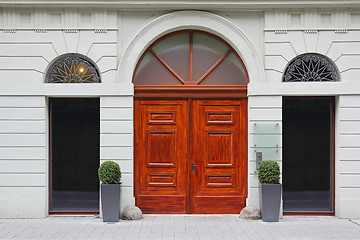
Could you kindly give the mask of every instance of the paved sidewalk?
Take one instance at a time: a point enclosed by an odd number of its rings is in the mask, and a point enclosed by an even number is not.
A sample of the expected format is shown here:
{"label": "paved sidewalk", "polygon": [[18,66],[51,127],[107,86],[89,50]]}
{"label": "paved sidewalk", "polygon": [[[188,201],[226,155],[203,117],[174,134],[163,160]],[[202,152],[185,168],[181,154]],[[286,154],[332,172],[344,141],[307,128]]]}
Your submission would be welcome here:
{"label": "paved sidewalk", "polygon": [[144,219],[136,221],[121,221],[115,224],[109,224],[103,223],[101,219],[94,217],[51,216],[45,219],[0,219],[0,239],[115,239],[177,239],[181,240],[190,239],[207,239],[211,240],[232,239],[238,239],[255,240],[262,239],[266,240],[275,239],[312,239],[316,240],[323,239],[360,239],[360,220],[355,220],[341,219],[334,217],[294,217],[286,216],[277,223],[264,223],[260,220],[242,220],[236,215],[145,215]]}

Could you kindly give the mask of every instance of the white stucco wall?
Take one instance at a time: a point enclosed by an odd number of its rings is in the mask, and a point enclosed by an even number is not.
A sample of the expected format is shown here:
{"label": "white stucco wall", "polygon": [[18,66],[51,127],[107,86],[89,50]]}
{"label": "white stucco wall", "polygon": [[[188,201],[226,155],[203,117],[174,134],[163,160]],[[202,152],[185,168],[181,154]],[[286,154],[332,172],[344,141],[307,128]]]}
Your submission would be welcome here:
{"label": "white stucco wall", "polygon": [[133,99],[132,94],[128,96],[118,96],[100,97],[100,157],[101,163],[104,161],[110,160],[118,163],[122,172],[121,183],[122,181],[121,190],[121,206],[124,207],[128,205],[135,205],[135,200],[133,194],[134,189],[133,188]]}
{"label": "white stucco wall", "polygon": [[[249,135],[248,168],[248,198],[247,205],[250,206],[260,207],[260,185],[257,176],[256,161],[256,152],[262,152],[262,160],[273,160],[277,162],[282,166],[282,120],[282,96],[259,96],[249,96],[248,101],[248,117]],[[249,85],[249,90],[252,90],[252,85]],[[259,142],[260,138],[262,142]]]}
{"label": "white stucco wall", "polygon": [[[357,130],[357,123],[360,118],[357,101],[360,93],[359,77],[360,69],[360,30],[359,11],[343,9],[328,10],[314,9],[283,10],[265,11],[265,27],[264,31],[265,37],[265,65],[266,83],[251,87],[249,95],[262,96],[266,95],[279,96],[334,96],[336,101],[335,112],[335,215],[342,217],[360,217],[360,208],[356,205],[360,200],[359,193],[358,164],[360,158],[356,153],[358,147]],[[340,73],[340,82],[334,83],[282,83],[282,77],[287,65],[294,57],[304,53],[318,53],[326,56],[333,61]]]}
{"label": "white stucco wall", "polygon": [[[0,81],[2,88],[1,94],[2,110],[0,126],[1,130],[0,153],[0,186],[4,189],[0,197],[0,217],[27,217],[40,218],[48,215],[48,158],[49,152],[48,141],[47,98],[52,97],[100,97],[101,124],[100,129],[100,163],[104,160],[114,160],[120,163],[123,171],[123,191],[122,204],[134,204],[132,189],[132,164],[128,164],[132,157],[132,106],[133,84],[118,84],[114,85],[117,73],[117,51],[118,41],[117,12],[112,10],[46,9],[23,8],[25,9],[5,8],[0,9],[0,28],[4,30],[0,31]],[[89,57],[99,69],[102,84],[71,84],[67,85],[49,84],[44,84],[46,71],[50,64],[60,55],[76,53]]]}
{"label": "white stucco wall", "polygon": [[46,139],[46,104],[45,97],[37,96],[24,97],[14,96],[1,96],[0,99],[0,193],[0,217],[46,217],[47,184]]}
{"label": "white stucco wall", "polygon": [[360,217],[360,211],[359,207],[360,197],[360,122],[360,95],[344,95],[339,97],[338,102],[338,112],[337,131],[338,135],[337,140],[338,140],[337,147],[338,152],[336,155],[337,160],[336,173],[337,182],[336,187],[336,205],[339,217]]}
{"label": "white stucco wall", "polygon": [[[0,217],[46,217],[48,212],[48,141],[47,98],[52,97],[100,97],[101,112],[100,121],[100,161],[113,160],[119,163],[123,172],[122,205],[134,204],[133,186],[133,87],[131,80],[135,66],[141,55],[152,42],[169,32],[188,28],[208,31],[226,40],[241,56],[249,72],[250,82],[248,89],[249,100],[248,113],[249,125],[248,160],[248,205],[259,206],[258,182],[254,167],[254,136],[281,135],[281,132],[255,132],[252,125],[257,122],[282,125],[282,96],[335,96],[337,101],[336,110],[336,139],[335,214],[342,217],[360,217],[360,209],[356,203],[360,201],[359,168],[358,140],[360,115],[359,107],[360,85],[360,9],[323,9],[285,8],[274,10],[257,6],[255,10],[247,11],[238,6],[212,12],[200,11],[175,11],[162,5],[161,9],[105,9],[101,7],[87,8],[4,7],[0,9],[0,195]],[[282,83],[282,75],[287,64],[293,57],[306,52],[316,52],[329,57],[340,70],[341,83]],[[72,84],[68,85],[44,84],[44,77],[49,64],[59,56],[69,53],[80,53],[95,62],[100,71],[102,84]],[[280,143],[279,150],[279,164],[282,160]],[[273,146],[262,146],[271,150]]]}

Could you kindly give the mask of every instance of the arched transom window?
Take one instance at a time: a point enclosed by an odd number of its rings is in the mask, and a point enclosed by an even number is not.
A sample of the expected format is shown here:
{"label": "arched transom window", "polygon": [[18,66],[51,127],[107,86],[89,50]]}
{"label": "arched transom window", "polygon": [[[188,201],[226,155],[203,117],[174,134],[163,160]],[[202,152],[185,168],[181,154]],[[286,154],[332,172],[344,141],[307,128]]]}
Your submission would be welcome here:
{"label": "arched transom window", "polygon": [[248,81],[247,73],[243,63],[240,58],[231,46],[219,38],[211,34],[200,31],[189,31],[181,31],[169,34],[161,38],[151,45],[142,56],[136,68],[133,81],[135,85],[246,85]]}
{"label": "arched transom window", "polygon": [[100,77],[98,71],[94,65],[88,60],[83,57],[76,55],[67,55],[55,61],[49,68],[46,78],[46,82],[51,83],[100,83]]}
{"label": "arched transom window", "polygon": [[315,82],[330,81],[338,81],[338,73],[336,68],[332,62],[324,56],[317,54],[304,54],[296,57],[291,61],[285,71],[283,82],[310,82],[317,81]]}

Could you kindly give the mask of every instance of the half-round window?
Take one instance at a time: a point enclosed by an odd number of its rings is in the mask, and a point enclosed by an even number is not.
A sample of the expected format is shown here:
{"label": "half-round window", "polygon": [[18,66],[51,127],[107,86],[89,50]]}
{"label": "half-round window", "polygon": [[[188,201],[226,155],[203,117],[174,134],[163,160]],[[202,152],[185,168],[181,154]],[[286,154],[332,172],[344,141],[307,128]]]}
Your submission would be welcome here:
{"label": "half-round window", "polygon": [[283,82],[313,82],[334,81],[338,81],[339,75],[337,69],[333,63],[327,57],[317,54],[304,54],[296,57],[289,63],[285,71]]}
{"label": "half-round window", "polygon": [[89,61],[83,57],[76,55],[65,55],[65,56],[57,60],[49,67],[46,78],[46,82],[51,83],[100,83],[100,76],[98,71],[94,64]]}
{"label": "half-round window", "polygon": [[231,46],[216,36],[205,32],[188,30],[171,33],[161,38],[151,45],[142,56],[136,68],[133,81],[135,85],[246,85],[248,82],[247,72],[241,59]]}

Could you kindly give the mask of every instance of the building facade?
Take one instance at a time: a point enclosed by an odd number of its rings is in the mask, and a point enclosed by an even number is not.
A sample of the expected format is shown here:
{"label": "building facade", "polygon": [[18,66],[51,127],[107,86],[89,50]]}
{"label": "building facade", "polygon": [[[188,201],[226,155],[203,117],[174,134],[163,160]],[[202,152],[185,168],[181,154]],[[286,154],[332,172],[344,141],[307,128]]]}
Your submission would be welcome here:
{"label": "building facade", "polygon": [[69,212],[97,212],[99,207],[97,169],[100,163],[110,159],[119,163],[122,171],[121,206],[137,204],[144,212],[161,213],[235,213],[245,206],[260,207],[259,184],[257,177],[257,160],[276,160],[282,168],[283,196],[283,212],[289,214],[325,214],[351,218],[360,217],[360,7],[360,3],[354,0],[342,1],[173,1],[44,1],[0,1],[0,218],[44,218],[50,213]]}

